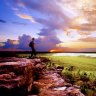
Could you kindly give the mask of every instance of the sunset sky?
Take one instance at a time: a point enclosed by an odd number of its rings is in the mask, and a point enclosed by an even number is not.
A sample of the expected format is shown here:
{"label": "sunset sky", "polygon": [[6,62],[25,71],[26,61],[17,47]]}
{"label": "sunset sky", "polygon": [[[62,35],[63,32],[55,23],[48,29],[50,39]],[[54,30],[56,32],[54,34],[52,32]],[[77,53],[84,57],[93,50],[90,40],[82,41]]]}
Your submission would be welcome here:
{"label": "sunset sky", "polygon": [[0,3],[0,51],[5,51],[26,50],[30,50],[29,46],[28,45],[32,37],[35,37],[36,49],[37,51],[41,51],[60,52],[96,52],[96,0],[1,0]]}

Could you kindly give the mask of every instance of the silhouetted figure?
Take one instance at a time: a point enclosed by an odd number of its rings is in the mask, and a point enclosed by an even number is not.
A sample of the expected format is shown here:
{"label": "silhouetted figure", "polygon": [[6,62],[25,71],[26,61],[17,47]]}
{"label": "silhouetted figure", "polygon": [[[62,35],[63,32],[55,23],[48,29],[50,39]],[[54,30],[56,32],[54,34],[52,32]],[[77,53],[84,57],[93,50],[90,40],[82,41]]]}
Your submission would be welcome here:
{"label": "silhouetted figure", "polygon": [[31,54],[31,57],[36,57],[36,53],[34,40],[36,39],[32,38],[32,40],[29,44],[29,48],[30,46],[32,50]]}

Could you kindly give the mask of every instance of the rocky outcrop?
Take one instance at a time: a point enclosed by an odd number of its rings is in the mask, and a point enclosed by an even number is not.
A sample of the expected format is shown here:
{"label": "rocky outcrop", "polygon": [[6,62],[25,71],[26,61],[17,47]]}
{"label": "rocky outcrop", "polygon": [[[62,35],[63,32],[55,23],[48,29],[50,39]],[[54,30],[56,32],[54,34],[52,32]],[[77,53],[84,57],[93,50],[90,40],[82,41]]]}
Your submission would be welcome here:
{"label": "rocky outcrop", "polygon": [[17,96],[18,94],[23,96],[26,95],[30,90],[31,92],[33,80],[33,73],[32,75],[33,71],[32,73],[34,66],[34,65],[30,60],[23,58],[1,58],[0,61],[0,96],[1,96],[2,93],[2,96],[4,96],[6,93],[11,95],[8,96]]}
{"label": "rocky outcrop", "polygon": [[62,79],[60,75],[57,73],[51,70],[49,72],[48,70],[45,72],[46,73],[42,75],[40,79],[34,82],[34,85],[39,88],[39,95],[37,96],[84,96],[80,91],[80,89],[78,88],[73,87],[72,85],[64,81],[64,79]]}
{"label": "rocky outcrop", "polygon": [[[61,76],[61,73],[64,68],[63,66],[59,66],[57,67],[52,64],[51,68],[47,68],[46,66],[50,63],[51,65],[50,60],[49,60],[45,58],[36,58],[32,59],[20,58],[13,57],[8,58],[9,57],[5,58],[0,58],[0,96],[6,96],[7,93],[7,96],[84,96],[80,91],[80,89],[75,86],[73,88],[72,84],[67,83]],[[29,94],[31,95],[28,95]]]}

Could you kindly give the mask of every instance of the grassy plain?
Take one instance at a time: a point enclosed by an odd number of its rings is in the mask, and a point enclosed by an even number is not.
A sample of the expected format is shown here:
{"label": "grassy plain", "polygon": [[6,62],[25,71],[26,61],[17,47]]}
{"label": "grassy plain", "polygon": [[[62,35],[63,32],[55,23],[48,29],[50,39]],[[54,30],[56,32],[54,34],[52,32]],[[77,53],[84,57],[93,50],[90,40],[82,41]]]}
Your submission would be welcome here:
{"label": "grassy plain", "polygon": [[87,73],[87,74],[90,78],[91,79],[96,79],[96,58],[81,56],[49,56],[51,57],[47,57],[53,62],[54,62],[54,63],[57,67],[59,65],[64,66],[64,68],[63,72],[66,72],[66,69],[70,67],[71,66],[75,67],[74,68],[74,70],[70,72],[74,74],[75,73],[79,72],[80,74]]}
{"label": "grassy plain", "polygon": [[[85,72],[92,77],[90,78],[93,79],[93,78],[96,79],[96,57],[90,57],[86,56],[88,57],[84,56],[53,56],[52,53],[44,53],[42,54],[38,54],[38,56],[43,57],[49,58],[53,64],[54,63],[57,67],[59,65],[64,66],[64,68],[63,72],[65,72],[67,68],[70,68],[68,67],[73,66],[74,67],[74,71],[71,72],[74,73],[75,73],[79,71],[80,73],[84,73]],[[19,57],[28,57],[31,55],[29,54],[19,54]]]}
{"label": "grassy plain", "polygon": [[[38,57],[45,57],[49,59],[51,62],[51,66],[54,63],[55,66],[64,66],[64,69],[62,73],[67,79],[69,79],[72,84],[74,84],[79,85],[82,92],[83,94],[84,92],[85,96],[96,96],[94,95],[96,92],[96,84],[95,86],[96,82],[96,57],[91,57],[80,55],[82,56],[55,56],[51,54],[53,53],[46,53],[42,54],[38,54]],[[20,54],[17,56],[21,57],[25,57],[27,58],[31,55],[29,54]],[[69,68],[72,67],[73,65],[73,70],[70,71]],[[47,65],[50,65],[50,61],[49,64]],[[50,66],[49,67],[50,69]]]}

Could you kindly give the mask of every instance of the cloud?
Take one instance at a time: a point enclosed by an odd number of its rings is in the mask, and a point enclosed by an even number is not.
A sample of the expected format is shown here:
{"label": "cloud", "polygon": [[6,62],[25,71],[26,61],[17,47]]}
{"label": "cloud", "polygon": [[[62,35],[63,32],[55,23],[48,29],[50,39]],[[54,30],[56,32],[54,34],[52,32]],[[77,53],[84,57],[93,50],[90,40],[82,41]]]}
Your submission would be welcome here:
{"label": "cloud", "polygon": [[14,40],[8,39],[4,44],[3,48],[6,48],[4,49],[9,48],[17,48],[18,42],[19,44],[18,40]]}
{"label": "cloud", "polygon": [[50,52],[80,52],[80,48],[75,48],[63,47],[56,47],[58,48],[51,49]]}
{"label": "cloud", "polygon": [[0,19],[0,22],[3,23],[8,23],[4,20]]}
{"label": "cloud", "polygon": [[[82,39],[83,35],[85,36],[86,35],[91,37],[91,34],[96,31],[96,26],[95,28],[96,22],[96,11],[95,4],[96,6],[95,0],[58,0],[11,0],[12,5],[15,9],[13,10],[15,13],[19,18],[28,20],[34,23],[37,22],[44,26],[40,29],[39,30],[38,34],[40,37],[36,39],[37,45],[38,46],[37,49],[40,50],[46,50],[55,49],[58,47],[55,45],[61,44],[62,46],[62,43],[67,45],[65,47],[69,44],[74,44],[69,47],[76,45],[78,47],[78,40],[78,39],[82,41],[80,42],[79,43],[80,45],[85,44],[87,43],[88,46],[88,42],[87,42],[89,40],[90,43],[92,39],[88,39],[88,37],[86,40]],[[27,45],[30,40],[27,38],[31,38],[29,35],[29,37],[26,35],[24,35],[20,37],[22,38],[18,38],[19,41],[18,48],[23,49],[27,49],[29,50]],[[62,30],[64,34],[66,34],[69,39],[71,43],[68,43],[70,42],[66,40],[66,36],[63,35],[65,40],[61,42],[60,41],[61,37],[60,36]],[[71,37],[70,34],[73,34],[72,36],[74,35],[76,42],[77,40],[77,43],[71,41],[75,39],[70,38]],[[15,24],[19,24],[23,25],[23,24],[16,22],[13,23]],[[79,38],[75,38],[79,36],[77,35],[80,35],[80,38]],[[26,45],[24,42],[26,37]],[[64,41],[67,41],[67,43],[64,43]],[[27,13],[30,12],[30,15]],[[66,50],[69,48],[68,46]],[[83,43],[81,42],[86,41]],[[58,31],[58,33],[55,32]],[[78,33],[76,34],[73,33]],[[22,14],[23,13],[25,14]],[[60,38],[57,38],[58,37]]]}
{"label": "cloud", "polygon": [[56,45],[59,47],[63,47],[61,48],[65,47],[79,49],[90,48],[91,45],[91,48],[96,48],[96,44],[93,43],[96,43],[96,42],[92,42],[90,41],[86,42],[80,41],[74,41],[72,42],[64,42]]}
{"label": "cloud", "polygon": [[33,17],[26,14],[16,14],[17,16],[23,19],[25,19],[29,20],[33,23],[36,23],[35,19]]}
{"label": "cloud", "polygon": [[81,35],[86,35],[86,36],[91,34],[92,33],[94,32],[88,31],[79,31],[77,32]]}
{"label": "cloud", "polygon": [[80,41],[87,42],[91,42],[96,43],[96,38],[94,37],[88,37],[86,38],[82,38],[78,40]]}
{"label": "cloud", "polygon": [[28,0],[30,1],[24,0],[22,0],[15,3],[18,5],[24,5],[20,7],[24,8],[22,7],[29,9],[31,9],[42,14],[43,15],[47,16],[47,19],[35,18],[37,22],[41,23],[42,24],[47,26],[48,27],[53,27],[53,32],[56,29],[63,30],[67,27],[68,28],[73,28],[73,29],[77,27],[79,28],[79,31],[77,31],[78,34],[83,35],[87,35],[86,33],[84,34],[83,30],[84,31],[88,31],[86,32],[90,34],[93,33],[91,32],[96,30],[96,26],[95,28],[96,22],[95,23],[96,16],[95,7],[94,7],[96,4],[94,0],[90,1],[88,0],[84,1],[80,0],[51,0],[53,1],[45,0]]}
{"label": "cloud", "polygon": [[13,21],[12,24],[20,25],[24,25],[25,26],[30,24],[26,23],[25,23]]}
{"label": "cloud", "polygon": [[[85,49],[85,52],[88,52],[88,49],[90,53],[92,50],[92,53],[94,48],[94,50],[96,49],[96,45],[93,44],[96,43],[96,38],[94,38],[94,39],[90,37],[91,38],[83,38],[77,41],[71,42],[67,42],[63,43],[59,41],[57,37],[53,34],[52,36],[51,34],[52,30],[51,29],[49,30],[46,29],[42,30],[42,31],[39,38],[35,38],[35,46],[37,51],[43,51],[58,52],[84,52]],[[9,39],[4,43],[1,42],[0,45],[4,44],[2,45],[4,46],[0,46],[0,50],[2,51],[3,50],[10,50],[10,49],[15,51],[20,50],[25,51],[23,50],[27,51],[25,50],[31,50],[31,48],[29,46],[29,42],[31,41],[32,37],[29,35],[23,34],[23,35],[18,37],[18,40],[11,40]],[[48,32],[50,35],[50,36],[45,34],[44,32],[44,34],[42,33],[46,30],[51,32],[50,33]],[[92,48],[89,47],[91,46]]]}
{"label": "cloud", "polygon": [[8,48],[8,50],[12,49],[17,50],[29,50],[30,49],[29,46],[28,46],[31,39],[31,36],[27,35],[24,34],[24,35],[18,37],[18,40],[13,40],[9,39],[3,44],[5,45],[1,47],[5,50],[7,50]]}
{"label": "cloud", "polygon": [[19,9],[15,7],[12,7],[12,10],[17,11],[19,11]]}
{"label": "cloud", "polygon": [[[96,6],[95,0],[90,0],[92,1],[86,0],[87,1],[77,0],[50,0],[52,1],[48,0],[16,0],[12,1],[13,0],[9,1],[13,4],[11,5],[15,5],[12,7],[16,9],[16,10],[18,9],[20,13],[23,10],[21,9],[25,9],[30,11],[30,13],[34,11],[31,10],[37,11],[36,12],[40,13],[45,16],[47,16],[47,21],[52,21],[51,23],[52,25],[57,23],[58,26],[55,27],[59,28],[57,27],[60,26],[63,24],[63,28],[62,26],[61,28],[61,29],[65,29],[64,28],[67,24],[67,27],[71,25],[70,24],[71,22],[75,22],[77,26],[79,21],[80,25],[81,24],[85,22],[86,21],[88,21],[89,24],[95,22],[96,24],[95,20],[96,19],[95,4]],[[34,18],[29,16],[28,17],[24,16],[21,15],[26,15],[28,14],[24,14],[18,13],[20,14],[16,14],[20,16],[19,17],[24,19],[24,18],[28,19],[29,18]],[[77,20],[78,21],[77,23],[75,21]],[[35,20],[37,17],[35,18],[34,16]],[[58,21],[57,19],[58,17]]]}
{"label": "cloud", "polygon": [[40,1],[36,0],[29,0],[31,1],[24,0],[26,1],[22,0],[21,2],[16,2],[17,4],[18,5],[22,3],[22,5],[23,5],[27,8],[28,8],[38,11],[42,13],[43,11],[43,14],[47,14],[45,13],[50,14],[54,14],[58,15],[56,14],[57,12],[59,16],[60,14],[61,16],[60,12],[60,9],[58,8],[57,10],[57,7],[60,7],[56,4],[55,0],[50,1],[48,0],[44,1],[46,0],[38,0]]}
{"label": "cloud", "polygon": [[49,28],[51,29],[47,28],[45,28],[40,30],[42,31],[39,33],[40,38],[37,39],[37,47],[38,45],[37,49],[40,48],[40,50],[44,51],[42,50],[47,51],[48,51],[54,48],[56,48],[56,44],[58,44],[62,42],[57,38],[56,33],[52,30],[54,29]]}
{"label": "cloud", "polygon": [[[15,1],[14,3],[17,8],[18,8],[18,5],[22,4],[24,7],[25,8],[29,10],[30,10],[30,11],[31,12],[29,13],[34,12],[32,11],[31,10],[34,10],[36,12],[43,14],[42,15],[42,17],[40,17],[41,15],[39,16],[38,14],[38,17],[34,17],[35,19],[39,19],[40,22],[38,23],[41,23],[43,19],[40,21],[41,18],[45,16],[49,17],[46,19],[46,22],[50,22],[50,25],[56,25],[57,23],[57,26],[55,28],[59,26],[60,28],[61,24],[63,26],[67,24],[70,20],[70,18],[66,16],[66,15],[63,11],[65,10],[62,10],[62,9],[58,3],[57,0],[51,0],[53,1],[45,0],[47,1],[43,0],[38,0],[40,1],[36,0],[28,0],[30,1],[24,0],[22,0],[17,2]],[[20,15],[18,16],[22,18],[22,15],[21,17],[22,14],[16,14],[18,15]],[[55,19],[59,18],[58,19],[58,20]],[[25,18],[24,16],[23,18]],[[20,8],[19,9],[20,11]]]}
{"label": "cloud", "polygon": [[8,21],[10,22],[0,19],[0,22],[3,23],[10,23],[20,25],[25,25],[23,26],[27,25],[31,25],[30,24],[22,22],[12,21],[13,22]]}
{"label": "cloud", "polygon": [[[46,51],[48,51],[54,48],[56,48],[56,44],[60,43],[60,42],[55,36],[55,39],[53,35],[51,38],[47,36],[48,37],[45,36],[44,38],[40,38],[36,40],[37,42],[37,50]],[[52,40],[52,38],[53,38],[53,39]]]}
{"label": "cloud", "polygon": [[[46,51],[47,49],[47,51],[51,49],[52,48],[56,48],[56,44],[60,43],[60,41],[57,37],[57,35],[55,31],[58,30],[64,30],[64,29],[68,24],[70,20],[69,16],[68,18],[67,16],[63,11],[59,4],[58,4],[56,0],[51,0],[53,1],[48,0],[44,1],[46,0],[28,0],[30,1],[24,0],[16,0],[11,2],[14,2],[11,4],[15,5],[15,7],[14,5],[15,9],[19,9],[18,10],[14,10],[16,15],[21,18],[23,19],[32,20],[39,23],[43,25],[43,26],[45,26],[40,29],[38,34],[40,37],[40,38],[35,40],[38,42],[37,49],[38,50]],[[29,10],[31,15],[27,15],[29,14],[25,12],[22,12],[22,9],[25,9],[26,7],[26,10]],[[41,15],[35,15],[33,19],[32,15],[33,16],[31,13],[34,12],[36,12]],[[42,40],[41,37],[44,37]],[[26,14],[21,14],[24,13]],[[43,47],[38,47],[41,46]],[[58,21],[57,19],[58,17]],[[44,43],[44,47],[43,45]],[[24,6],[21,6],[22,5]]]}
{"label": "cloud", "polygon": [[23,35],[18,37],[19,44],[18,45],[18,49],[25,50],[29,50],[30,49],[29,46],[29,42],[30,42],[32,37],[29,35],[23,34]]}
{"label": "cloud", "polygon": [[25,50],[21,50],[16,48],[0,48],[0,51],[23,51]]}
{"label": "cloud", "polygon": [[80,49],[79,52],[96,52],[96,48],[83,48],[85,49]]}
{"label": "cloud", "polygon": [[4,46],[4,43],[0,42],[0,47]]}
{"label": "cloud", "polygon": [[[29,35],[23,34],[23,35],[18,37],[18,40],[12,40],[8,39],[4,44],[5,44],[3,47],[3,49],[9,49],[12,48],[10,49],[24,50],[30,50],[29,45],[30,40],[31,42],[32,37]],[[61,42],[53,35],[52,37],[46,36],[42,37],[42,34],[41,37],[35,39],[36,46],[36,50],[39,51],[48,51],[52,49],[52,48],[56,48],[56,44]]]}

